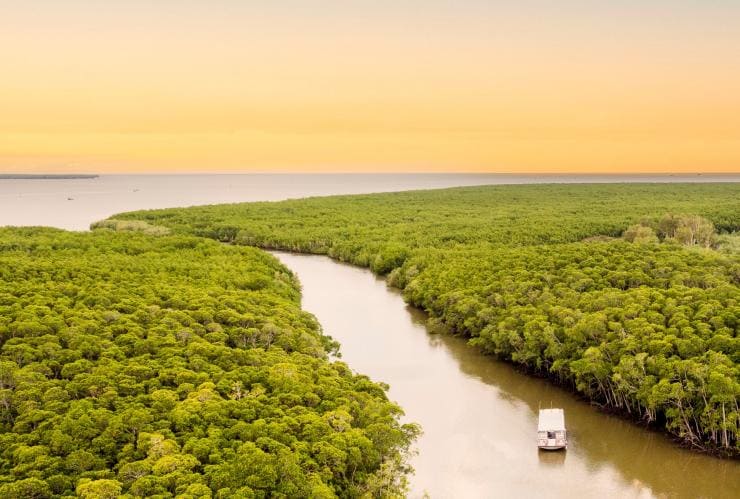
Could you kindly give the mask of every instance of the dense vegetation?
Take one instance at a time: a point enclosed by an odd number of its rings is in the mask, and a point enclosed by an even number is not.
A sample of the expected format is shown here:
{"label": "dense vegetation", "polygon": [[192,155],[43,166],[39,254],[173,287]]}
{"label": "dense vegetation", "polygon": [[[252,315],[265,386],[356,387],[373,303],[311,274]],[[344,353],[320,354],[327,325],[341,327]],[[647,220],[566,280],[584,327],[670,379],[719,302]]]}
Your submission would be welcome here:
{"label": "dense vegetation", "polygon": [[121,220],[140,220],[172,230],[239,244],[325,254],[388,274],[391,283],[403,289],[408,301],[429,311],[433,321],[458,334],[466,335],[482,349],[573,387],[598,404],[660,426],[689,445],[737,456],[740,450],[740,337],[740,260],[735,232],[740,230],[740,185],[736,184],[603,185],[500,186],[227,205],[128,213],[115,217]]}
{"label": "dense vegetation", "polygon": [[322,333],[314,317],[300,310],[299,286],[291,274],[271,256],[255,249],[226,246],[203,238],[111,232],[77,233],[35,228],[27,229],[0,229],[0,498],[35,498],[75,496],[94,498],[133,497],[377,497],[401,494],[404,490],[405,454],[417,428],[399,424],[400,409],[386,399],[384,388],[326,356],[337,346]]}

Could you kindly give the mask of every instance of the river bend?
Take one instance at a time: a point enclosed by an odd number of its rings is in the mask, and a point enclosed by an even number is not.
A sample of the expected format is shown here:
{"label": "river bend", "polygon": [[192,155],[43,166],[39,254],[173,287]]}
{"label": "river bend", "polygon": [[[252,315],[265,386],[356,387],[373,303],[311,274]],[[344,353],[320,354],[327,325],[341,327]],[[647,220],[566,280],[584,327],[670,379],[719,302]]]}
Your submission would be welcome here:
{"label": "river bend", "polygon": [[[325,332],[341,343],[342,359],[357,371],[390,385],[389,396],[404,408],[407,420],[421,423],[425,434],[417,441],[418,454],[412,462],[416,472],[411,481],[411,497],[422,497],[426,492],[433,498],[541,497],[617,498],[632,497],[737,497],[740,492],[740,463],[697,454],[678,447],[662,434],[645,430],[617,417],[604,414],[549,382],[519,373],[509,365],[484,356],[461,339],[427,333],[424,313],[405,304],[399,293],[365,269],[338,263],[326,257],[277,252],[272,253],[297,274],[303,286],[303,308],[316,315]],[[564,407],[570,436],[568,452],[549,453],[538,452],[535,442],[538,405],[547,406]]]}

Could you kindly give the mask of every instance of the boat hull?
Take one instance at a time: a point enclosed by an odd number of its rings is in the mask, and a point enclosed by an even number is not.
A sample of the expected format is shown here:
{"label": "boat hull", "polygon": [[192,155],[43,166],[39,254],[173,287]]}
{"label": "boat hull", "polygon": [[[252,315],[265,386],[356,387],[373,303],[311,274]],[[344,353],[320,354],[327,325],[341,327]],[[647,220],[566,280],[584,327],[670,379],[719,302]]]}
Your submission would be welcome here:
{"label": "boat hull", "polygon": [[538,448],[542,450],[563,450],[567,449],[567,440],[563,439],[539,439],[538,444]]}
{"label": "boat hull", "polygon": [[537,447],[541,450],[554,451],[561,450],[565,450],[567,449],[567,445],[547,445],[543,446],[539,446]]}

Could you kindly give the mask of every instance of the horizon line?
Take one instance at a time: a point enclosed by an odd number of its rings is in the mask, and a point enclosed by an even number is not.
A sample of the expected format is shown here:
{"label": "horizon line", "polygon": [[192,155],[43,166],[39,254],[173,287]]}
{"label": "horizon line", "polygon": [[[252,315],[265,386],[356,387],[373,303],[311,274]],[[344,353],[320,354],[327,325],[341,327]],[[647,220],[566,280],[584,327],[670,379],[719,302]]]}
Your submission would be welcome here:
{"label": "horizon line", "polygon": [[179,176],[218,175],[346,175],[474,175],[483,176],[490,175],[513,176],[666,176],[729,176],[740,175],[740,171],[729,171],[704,172],[700,171],[686,172],[643,171],[639,172],[580,172],[576,171],[546,172],[529,171],[525,172],[497,171],[403,171],[390,172],[386,171],[271,171],[267,170],[246,171],[156,171],[152,172],[130,171],[103,172],[89,171],[71,171],[67,172],[53,171],[0,171],[0,176],[64,176],[87,175],[103,176],[134,175],[148,176],[167,175]]}

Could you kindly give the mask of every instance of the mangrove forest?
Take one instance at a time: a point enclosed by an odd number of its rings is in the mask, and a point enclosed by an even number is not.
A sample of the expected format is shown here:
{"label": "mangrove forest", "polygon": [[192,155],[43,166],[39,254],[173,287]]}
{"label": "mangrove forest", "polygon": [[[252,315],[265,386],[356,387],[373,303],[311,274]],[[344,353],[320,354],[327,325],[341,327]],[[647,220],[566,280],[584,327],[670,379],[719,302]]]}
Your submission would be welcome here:
{"label": "mangrove forest", "polygon": [[546,376],[588,398],[593,404],[665,431],[688,447],[737,457],[740,447],[740,337],[740,237],[740,185],[719,184],[614,184],[493,186],[224,205],[135,212],[117,215],[95,227],[124,230],[170,231],[240,245],[322,254],[371,269],[402,290],[406,301],[430,313],[430,327],[469,338],[470,343],[535,375]]}

